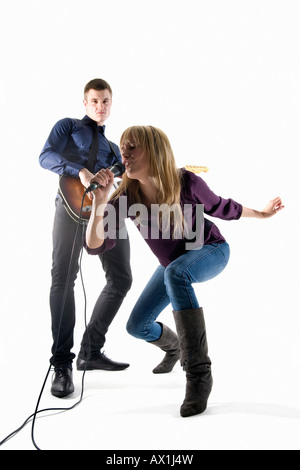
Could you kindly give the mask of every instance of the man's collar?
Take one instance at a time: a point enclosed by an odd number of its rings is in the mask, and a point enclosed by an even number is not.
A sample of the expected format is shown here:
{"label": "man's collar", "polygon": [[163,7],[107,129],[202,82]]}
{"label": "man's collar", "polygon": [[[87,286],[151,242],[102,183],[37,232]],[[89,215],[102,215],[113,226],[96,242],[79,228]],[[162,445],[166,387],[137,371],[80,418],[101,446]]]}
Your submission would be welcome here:
{"label": "man's collar", "polygon": [[96,121],[93,120],[87,115],[86,114],[82,120],[82,121],[87,123],[89,125],[93,127],[97,127],[99,133],[105,134],[105,125],[101,126],[98,126]]}

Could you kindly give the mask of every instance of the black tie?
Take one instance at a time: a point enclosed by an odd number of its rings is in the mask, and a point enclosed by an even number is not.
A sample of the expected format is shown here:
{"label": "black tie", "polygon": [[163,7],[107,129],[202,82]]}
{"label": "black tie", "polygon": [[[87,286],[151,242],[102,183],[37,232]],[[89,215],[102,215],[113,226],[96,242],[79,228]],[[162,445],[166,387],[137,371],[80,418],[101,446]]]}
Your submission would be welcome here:
{"label": "black tie", "polygon": [[93,121],[90,124],[93,131],[93,135],[91,144],[89,152],[88,162],[87,164],[87,168],[90,172],[94,173],[95,165],[96,163],[99,146],[98,133],[98,128],[97,123]]}

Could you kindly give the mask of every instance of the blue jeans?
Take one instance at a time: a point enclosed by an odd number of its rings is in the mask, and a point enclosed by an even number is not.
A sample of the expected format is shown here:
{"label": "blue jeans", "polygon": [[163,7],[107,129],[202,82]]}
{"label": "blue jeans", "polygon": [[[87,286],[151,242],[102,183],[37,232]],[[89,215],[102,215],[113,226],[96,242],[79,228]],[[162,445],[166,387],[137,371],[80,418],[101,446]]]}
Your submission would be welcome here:
{"label": "blue jeans", "polygon": [[200,308],[192,284],[205,282],[220,274],[226,266],[228,262],[230,254],[229,244],[225,243],[217,243],[203,246],[200,250],[194,250],[188,251],[171,263],[166,268],[159,266],[147,284],[135,305],[132,311],[127,324],[127,331],[133,336],[150,342],[155,341],[160,338],[162,331],[161,325],[155,321],[161,312],[171,303],[172,309],[176,311]]}

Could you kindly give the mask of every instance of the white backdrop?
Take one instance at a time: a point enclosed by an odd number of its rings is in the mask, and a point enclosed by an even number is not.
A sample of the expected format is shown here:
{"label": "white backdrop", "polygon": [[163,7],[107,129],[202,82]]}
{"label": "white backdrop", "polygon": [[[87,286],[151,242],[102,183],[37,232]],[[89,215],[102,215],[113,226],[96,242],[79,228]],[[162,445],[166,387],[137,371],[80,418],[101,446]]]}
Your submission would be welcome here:
{"label": "white backdrop", "polygon": [[[134,284],[108,334],[105,353],[116,360],[129,361],[132,367],[122,374],[89,373],[86,386],[88,397],[76,411],[40,421],[39,437],[45,448],[155,449],[264,448],[298,448],[300,409],[299,285],[298,280],[300,226],[298,202],[299,175],[300,75],[300,6],[298,0],[185,0],[109,0],[51,0],[11,0],[0,5],[1,65],[0,86],[3,215],[1,232],[0,363],[1,370],[0,439],[22,423],[34,409],[39,390],[48,367],[51,343],[48,300],[50,281],[52,224],[57,177],[39,167],[38,156],[54,123],[62,117],[84,117],[83,87],[91,78],[102,77],[113,87],[113,113],[107,123],[107,136],[117,143],[124,128],[134,124],[149,124],[162,128],[169,137],[179,166],[190,164],[209,166],[210,171],[202,176],[217,194],[235,199],[248,207],[262,209],[269,199],[280,194],[286,206],[283,212],[268,221],[243,219],[238,222],[215,221],[231,246],[231,261],[225,272],[216,279],[195,289],[205,310],[211,356],[214,364],[215,387],[211,399],[211,410],[204,416],[186,420],[179,419],[178,410],[183,396],[184,378],[180,368],[168,377],[154,378],[150,370],[160,358],[159,350],[129,337],[125,330],[126,321],[134,303],[157,263],[133,226],[128,226],[131,237]],[[89,315],[104,278],[97,260],[83,253],[83,272],[87,293]],[[84,326],[82,289],[78,280],[76,291],[78,305],[74,352],[77,353]],[[5,446],[12,449],[31,448],[29,432],[24,431]],[[63,406],[49,395],[50,383],[46,388],[45,406]],[[174,326],[171,311],[167,309],[162,315],[163,321]],[[195,440],[194,425],[198,429],[205,420],[202,439]],[[166,426],[176,429],[176,435],[159,431]],[[58,419],[62,437],[53,438],[57,430]],[[101,402],[105,410],[93,411]],[[97,440],[104,425],[106,435]],[[75,372],[76,383],[80,386],[80,376]],[[256,420],[260,417],[266,419],[261,426]],[[135,432],[143,426],[143,434]],[[91,417],[85,407],[91,407]],[[179,395],[173,399],[174,389]]]}

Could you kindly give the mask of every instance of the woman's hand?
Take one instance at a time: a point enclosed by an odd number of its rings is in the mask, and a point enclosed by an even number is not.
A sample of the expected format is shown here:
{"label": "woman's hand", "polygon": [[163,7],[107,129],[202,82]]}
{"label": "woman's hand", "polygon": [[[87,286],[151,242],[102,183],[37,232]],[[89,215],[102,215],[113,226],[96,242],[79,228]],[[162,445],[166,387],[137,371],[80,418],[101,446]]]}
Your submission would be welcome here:
{"label": "woman's hand", "polygon": [[[82,168],[79,173],[79,177],[82,184],[87,189],[92,183],[97,182],[101,185],[103,190],[109,184],[108,194],[114,181],[114,175],[108,169],[103,169],[96,173],[95,175],[85,168]],[[100,192],[96,193],[94,189],[93,193],[90,192],[86,194],[91,200],[95,197],[92,196],[96,195],[102,197]],[[102,191],[102,195],[103,197],[106,191]],[[112,183],[111,180],[111,174],[112,176]]]}
{"label": "woman's hand", "polygon": [[92,249],[99,248],[103,244],[105,237],[104,233],[103,220],[105,213],[106,208],[109,195],[111,189],[114,181],[114,174],[110,170],[106,169],[102,169],[97,173],[95,175],[89,183],[99,183],[101,187],[96,189],[92,191],[93,197],[93,202],[92,209],[86,233],[86,242],[88,247]]}
{"label": "woman's hand", "polygon": [[262,211],[258,211],[256,210],[243,207],[243,210],[241,216],[244,217],[265,218],[269,218],[276,214],[281,210],[285,207],[284,206],[280,197],[277,197],[269,202],[266,206]]}
{"label": "woman's hand", "polygon": [[90,184],[94,183],[98,183],[101,187],[96,189],[92,192],[94,197],[93,199],[94,199],[97,204],[102,204],[107,203],[108,198],[113,184],[114,182],[114,175],[110,170],[106,169],[101,169],[103,170],[98,171],[90,181]]}
{"label": "woman's hand", "polygon": [[281,210],[285,207],[284,206],[280,197],[277,197],[269,202],[263,210],[262,212],[263,216],[263,217],[267,218],[271,217],[276,214]]}

